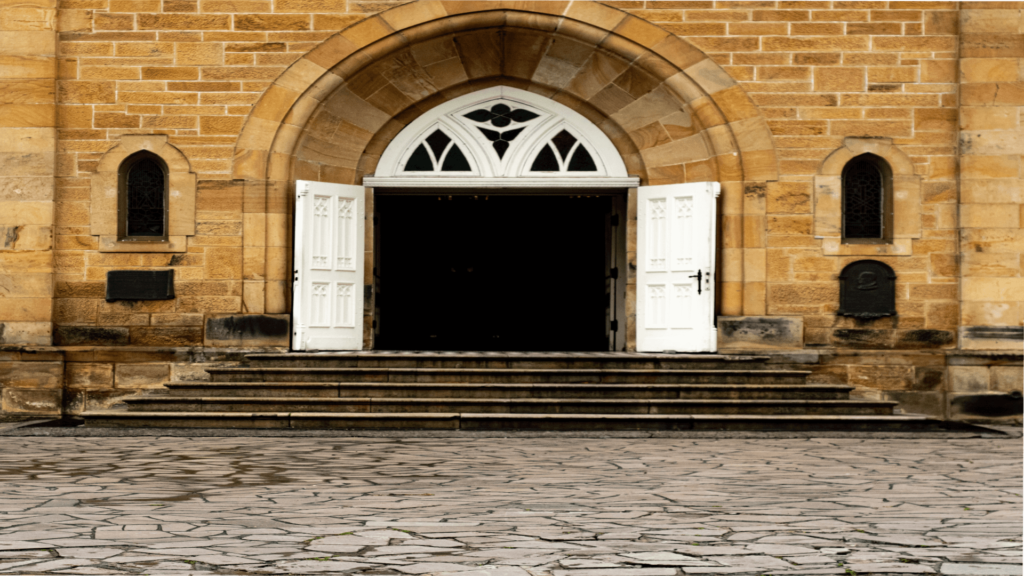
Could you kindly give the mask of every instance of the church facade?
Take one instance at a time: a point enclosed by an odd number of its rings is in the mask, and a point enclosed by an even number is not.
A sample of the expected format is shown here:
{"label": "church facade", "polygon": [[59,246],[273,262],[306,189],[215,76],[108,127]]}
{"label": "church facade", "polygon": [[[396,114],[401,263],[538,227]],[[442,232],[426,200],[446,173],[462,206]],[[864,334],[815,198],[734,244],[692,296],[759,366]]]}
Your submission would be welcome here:
{"label": "church facade", "polygon": [[1024,332],[1022,109],[1024,105],[1024,2],[774,1],[591,1],[98,0],[18,0],[0,7],[0,142],[3,245],[0,249],[0,390],[3,416],[77,414],[174,381],[202,379],[204,367],[237,362],[252,350],[525,350],[759,354],[778,365],[811,369],[813,382],[853,385],[860,397],[898,401],[902,409],[948,419],[1019,422]]}

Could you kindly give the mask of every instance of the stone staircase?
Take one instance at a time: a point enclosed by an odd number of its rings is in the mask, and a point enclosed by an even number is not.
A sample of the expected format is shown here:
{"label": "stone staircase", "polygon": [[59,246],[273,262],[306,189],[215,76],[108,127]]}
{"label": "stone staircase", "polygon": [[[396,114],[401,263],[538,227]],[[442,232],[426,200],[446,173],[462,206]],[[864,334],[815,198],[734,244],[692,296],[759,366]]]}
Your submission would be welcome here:
{"label": "stone staircase", "polygon": [[934,429],[940,422],[917,415],[894,414],[895,402],[850,399],[850,386],[806,383],[809,371],[772,369],[764,356],[609,353],[431,353],[375,352],[251,354],[244,366],[207,368],[211,381],[170,382],[165,389],[125,400],[122,408],[84,412],[85,426],[92,427],[498,430],[844,430],[881,431]]}

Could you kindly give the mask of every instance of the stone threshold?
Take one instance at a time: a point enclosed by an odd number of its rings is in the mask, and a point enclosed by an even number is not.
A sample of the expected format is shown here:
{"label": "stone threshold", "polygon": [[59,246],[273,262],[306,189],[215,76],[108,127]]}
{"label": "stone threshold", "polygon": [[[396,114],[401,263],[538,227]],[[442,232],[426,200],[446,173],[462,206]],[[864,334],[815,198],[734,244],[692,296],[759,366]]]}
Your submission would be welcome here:
{"label": "stone threshold", "polygon": [[756,431],[749,430],[601,431],[430,430],[405,429],[399,430],[282,429],[178,428],[87,428],[83,426],[62,426],[57,419],[24,421],[20,427],[0,428],[0,437],[175,437],[198,438],[216,437],[321,438],[392,438],[399,441],[404,439],[437,438],[469,440],[491,438],[554,438],[637,439],[795,439],[838,438],[863,439],[1019,439],[1024,435],[1020,426],[991,426],[973,425],[973,429],[911,432],[903,431]]}

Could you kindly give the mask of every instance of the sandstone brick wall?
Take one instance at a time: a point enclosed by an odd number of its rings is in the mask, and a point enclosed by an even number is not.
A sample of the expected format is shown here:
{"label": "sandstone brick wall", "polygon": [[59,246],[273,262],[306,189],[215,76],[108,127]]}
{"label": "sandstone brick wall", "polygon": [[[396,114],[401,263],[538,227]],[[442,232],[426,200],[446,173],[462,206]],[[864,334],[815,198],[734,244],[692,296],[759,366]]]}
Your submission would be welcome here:
{"label": "sandstone brick wall", "polygon": [[[723,185],[720,284],[723,314],[799,318],[805,345],[827,349],[815,377],[862,386],[861,393],[894,399],[942,416],[956,394],[1019,389],[1012,359],[948,355],[952,348],[1020,350],[1024,302],[1020,112],[1024,65],[1024,2],[664,1],[626,0],[603,2],[661,27],[632,26],[624,33],[646,50],[667,31],[707,54],[731,79],[701,59],[706,98],[690,99],[682,108],[715,138],[735,138],[748,179]],[[271,344],[223,330],[239,314],[257,314],[281,324],[290,308],[291,193],[286,183],[297,176],[341,180],[372,166],[388,135],[409,120],[407,113],[375,134],[369,144],[335,133],[326,154],[309,138],[294,146],[297,161],[264,158],[246,149],[242,130],[271,126],[254,108],[283,115],[284,139],[317,134],[297,121],[320,101],[295,99],[311,66],[287,69],[319,47],[314,65],[376,42],[381,55],[393,49],[387,30],[431,11],[425,2],[386,24],[368,18],[405,2],[326,0],[62,0],[19,0],[0,6],[0,344],[39,345],[53,343],[65,346],[245,346]],[[96,235],[92,183],[128,134],[165,135],[197,178],[193,226],[166,252],[125,252]],[[131,354],[94,357],[80,350],[67,357],[47,351],[14,350],[1,359],[4,408],[59,403],[81,410],[85,390],[97,398],[117,398],[134,390],[141,374],[171,374],[188,360]],[[834,233],[835,207],[823,201],[822,190],[835,183],[829,162],[853,150],[872,150],[901,165],[895,227],[902,232],[891,245],[843,245]],[[608,115],[659,87],[647,74],[649,51],[616,78],[590,58],[601,38],[585,51],[571,42],[548,49],[540,33],[504,52],[547,63],[552,80],[571,73],[596,93],[604,85],[616,97],[588,104]],[[845,265],[862,257],[885,261],[898,273],[897,317],[864,322],[838,316],[838,274]],[[168,267],[175,269],[177,298],[166,302],[107,303],[103,298],[107,270]],[[658,120],[615,137],[640,158],[679,135],[678,127]],[[363,86],[382,110],[395,106],[417,86],[368,73]],[[563,14],[568,2],[455,2],[452,11],[504,8]],[[437,60],[448,47],[434,43],[422,68],[475,71],[474,65]],[[687,167],[650,163],[650,183],[690,177]],[[367,25],[328,50],[322,42],[359,21]],[[331,172],[329,154],[358,158],[359,165]],[[719,176],[740,171],[723,153],[715,160]],[[333,110],[343,116],[355,98],[335,97]],[[543,85],[544,74],[530,70],[524,78]],[[579,75],[593,67],[594,84]],[[583,7],[595,21],[608,16]],[[772,138],[752,128],[767,125]],[[694,56],[676,44],[676,55]],[[911,352],[872,353],[879,348]]]}
{"label": "sandstone brick wall", "polygon": [[0,4],[0,296],[0,344],[49,344],[51,331],[55,148],[56,144],[55,112],[56,72],[56,5],[54,0],[27,0]]}
{"label": "sandstone brick wall", "polygon": [[962,344],[965,348],[1021,350],[1021,327],[1024,322],[1024,280],[1021,267],[1021,254],[1024,250],[1022,177],[1021,156],[1024,152],[1024,136],[1021,131],[1020,109],[1024,104],[1024,5],[1017,3],[977,4],[967,3],[960,14],[962,32],[960,69],[961,85],[960,135],[961,155],[960,209],[962,274]]}
{"label": "sandstone brick wall", "polygon": [[[626,2],[607,2],[685,38],[717,61],[749,94],[775,134],[780,180],[768,186],[749,187],[742,202],[742,225],[728,229],[724,242],[736,241],[744,250],[729,253],[723,269],[736,270],[743,283],[742,307],[729,313],[803,315],[808,344],[883,347],[953,346],[960,312],[957,282],[956,180],[958,11],[954,2]],[[280,214],[230,180],[234,143],[253,105],[288,65],[338,30],[398,3],[376,2],[304,2],[300,0],[68,0],[61,5],[59,160],[55,321],[58,343],[93,344],[110,336],[86,327],[119,327],[123,344],[199,344],[202,314],[287,311],[286,290],[264,293],[265,282],[286,285],[288,239],[270,245],[270,223],[281,229]],[[837,303],[836,274],[862,253],[826,254],[825,241],[813,238],[812,180],[823,160],[850,136],[885,137],[913,159],[914,172],[922,177],[922,231],[907,254],[878,256],[900,274],[899,318],[860,324],[833,316]],[[89,178],[98,161],[123,133],[162,133],[187,156],[200,181],[196,207],[196,235],[189,238],[186,254],[113,254],[97,252],[96,238],[87,232]],[[176,267],[182,297],[170,303],[108,304],[100,298],[106,270],[137,266]]]}
{"label": "sandstone brick wall", "polygon": [[[955,2],[775,2],[691,3],[683,9],[669,9],[670,3],[651,2],[635,12],[683,36],[713,56],[745,89],[766,117],[775,136],[781,179],[764,190],[748,190],[747,200],[759,204],[764,216],[747,216],[744,228],[744,281],[765,281],[764,295],[745,294],[744,314],[803,315],[807,345],[906,348],[954,346],[958,321],[956,184],[958,12]],[[846,137],[883,137],[912,159],[914,174],[921,176],[921,232],[901,254],[871,246],[829,247],[836,239],[815,238],[815,210],[812,181],[826,157],[843,145]],[[892,265],[899,278],[897,317],[865,322],[833,315],[838,306],[838,274],[846,264],[867,257]],[[918,218],[918,214],[897,211],[897,219]]]}

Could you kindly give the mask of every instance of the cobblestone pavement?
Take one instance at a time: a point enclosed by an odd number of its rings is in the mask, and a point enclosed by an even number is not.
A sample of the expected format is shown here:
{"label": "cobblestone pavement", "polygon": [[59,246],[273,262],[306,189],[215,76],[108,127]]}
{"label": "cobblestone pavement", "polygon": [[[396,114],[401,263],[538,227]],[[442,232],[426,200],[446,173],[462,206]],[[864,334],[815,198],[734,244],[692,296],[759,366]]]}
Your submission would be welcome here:
{"label": "cobblestone pavement", "polygon": [[0,574],[458,574],[462,576],[670,576],[684,574],[794,574],[935,573],[963,575],[1021,575],[1021,439],[639,439],[523,438],[458,439],[270,438],[0,438]]}

